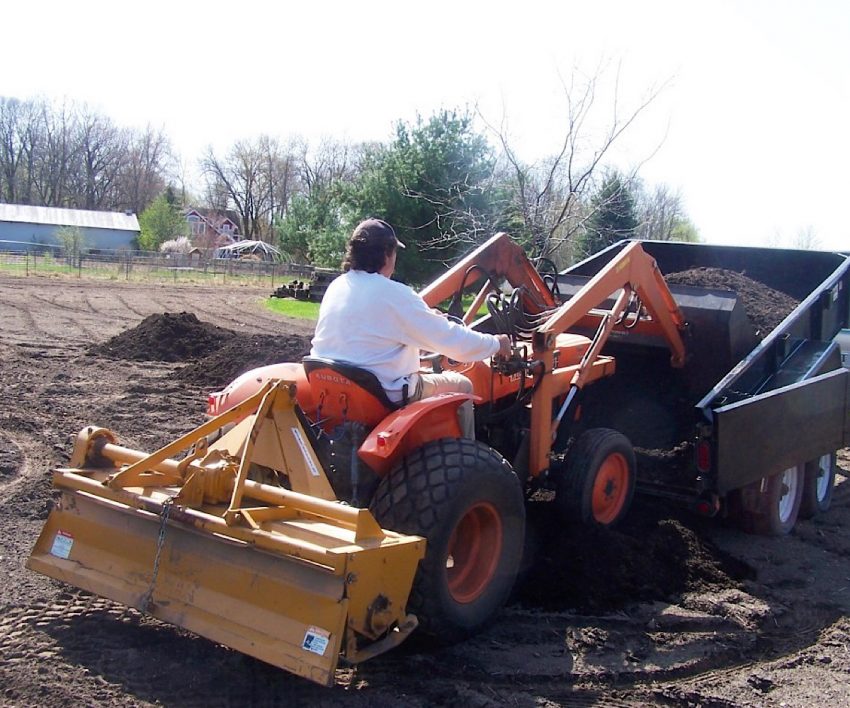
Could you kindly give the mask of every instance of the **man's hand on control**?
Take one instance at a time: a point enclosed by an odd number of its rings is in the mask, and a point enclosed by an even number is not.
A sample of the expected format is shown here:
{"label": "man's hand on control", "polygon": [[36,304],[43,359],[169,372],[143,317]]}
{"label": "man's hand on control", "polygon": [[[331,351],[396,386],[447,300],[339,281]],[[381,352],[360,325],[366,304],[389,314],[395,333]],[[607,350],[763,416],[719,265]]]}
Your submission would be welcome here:
{"label": "man's hand on control", "polygon": [[511,352],[511,340],[509,336],[505,334],[499,334],[494,336],[496,336],[499,342],[499,350],[497,354],[501,357],[506,358],[510,356]]}

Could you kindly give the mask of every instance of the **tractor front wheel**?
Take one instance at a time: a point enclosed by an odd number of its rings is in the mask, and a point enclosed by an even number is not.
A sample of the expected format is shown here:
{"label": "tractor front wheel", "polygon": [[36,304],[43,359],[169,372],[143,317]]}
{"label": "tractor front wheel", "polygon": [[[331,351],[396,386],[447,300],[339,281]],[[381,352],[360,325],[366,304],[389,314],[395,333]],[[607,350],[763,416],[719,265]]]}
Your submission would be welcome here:
{"label": "tractor front wheel", "polygon": [[579,436],[567,454],[566,466],[556,488],[556,502],[565,518],[584,525],[611,526],[620,521],[629,510],[635,489],[636,460],[632,446],[626,437],[614,429],[597,428],[587,430]]}
{"label": "tractor front wheel", "polygon": [[381,481],[369,508],[383,528],[403,533],[424,536],[427,541],[426,553],[418,568],[407,609],[416,615],[423,633],[444,642],[458,641],[480,629],[505,603],[514,583],[522,557],[525,523],[525,509],[521,484],[507,461],[486,445],[472,440],[451,438],[429,442],[409,455]]}

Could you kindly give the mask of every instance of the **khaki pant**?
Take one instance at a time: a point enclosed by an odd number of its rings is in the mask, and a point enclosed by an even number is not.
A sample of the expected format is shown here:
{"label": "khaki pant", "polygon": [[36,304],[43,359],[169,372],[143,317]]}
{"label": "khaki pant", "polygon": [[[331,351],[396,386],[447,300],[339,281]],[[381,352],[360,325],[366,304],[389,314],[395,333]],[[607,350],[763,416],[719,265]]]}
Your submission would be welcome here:
{"label": "khaki pant", "polygon": [[[443,393],[460,393],[473,394],[473,384],[465,375],[452,371],[446,371],[442,373],[418,373],[410,376],[410,387],[412,391],[407,399],[411,402]],[[458,418],[463,436],[470,439],[475,439],[474,411],[472,401],[468,399],[458,407]]]}

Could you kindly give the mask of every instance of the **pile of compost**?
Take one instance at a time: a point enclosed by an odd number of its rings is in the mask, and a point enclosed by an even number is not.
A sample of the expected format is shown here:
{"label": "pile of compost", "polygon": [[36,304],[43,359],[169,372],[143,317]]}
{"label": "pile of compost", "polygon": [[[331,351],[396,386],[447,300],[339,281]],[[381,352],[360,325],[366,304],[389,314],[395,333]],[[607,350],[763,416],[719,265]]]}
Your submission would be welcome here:
{"label": "pile of compost", "polygon": [[180,369],[175,375],[180,379],[198,385],[208,387],[223,387],[241,374],[254,368],[282,362],[297,362],[310,352],[310,337],[295,334],[279,335],[255,335],[238,335],[227,341],[217,350]]}
{"label": "pile of compost", "polygon": [[192,312],[154,314],[146,317],[140,324],[113,337],[102,344],[89,346],[88,352],[93,355],[116,359],[141,361],[181,362],[192,360],[205,356],[217,350],[226,342],[237,336],[234,332],[199,320]]}
{"label": "pile of compost", "polygon": [[667,283],[733,291],[737,294],[740,301],[757,337],[761,340],[782,321],[800,302],[784,293],[773,289],[738,272],[716,268],[702,267],[673,273],[664,276]]}
{"label": "pile of compost", "polygon": [[201,321],[192,312],[151,314],[137,326],[121,333],[102,344],[89,347],[88,352],[93,355],[117,359],[182,363],[187,364],[174,373],[177,379],[203,387],[222,387],[243,373],[254,368],[282,362],[298,361],[310,351],[310,337],[296,334],[275,335],[263,334],[243,334]]}

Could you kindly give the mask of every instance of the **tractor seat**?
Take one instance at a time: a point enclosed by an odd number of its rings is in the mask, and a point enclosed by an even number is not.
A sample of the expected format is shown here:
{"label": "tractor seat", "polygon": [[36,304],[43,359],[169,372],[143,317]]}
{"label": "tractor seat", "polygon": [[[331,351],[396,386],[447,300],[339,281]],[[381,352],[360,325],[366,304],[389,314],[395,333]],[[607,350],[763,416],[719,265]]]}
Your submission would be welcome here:
{"label": "tractor seat", "polygon": [[317,417],[322,423],[323,428],[328,431],[343,422],[359,422],[372,428],[393,411],[401,407],[402,403],[394,403],[387,396],[378,379],[372,372],[347,362],[309,356],[302,359],[304,368],[309,384],[313,400],[317,407]]}

